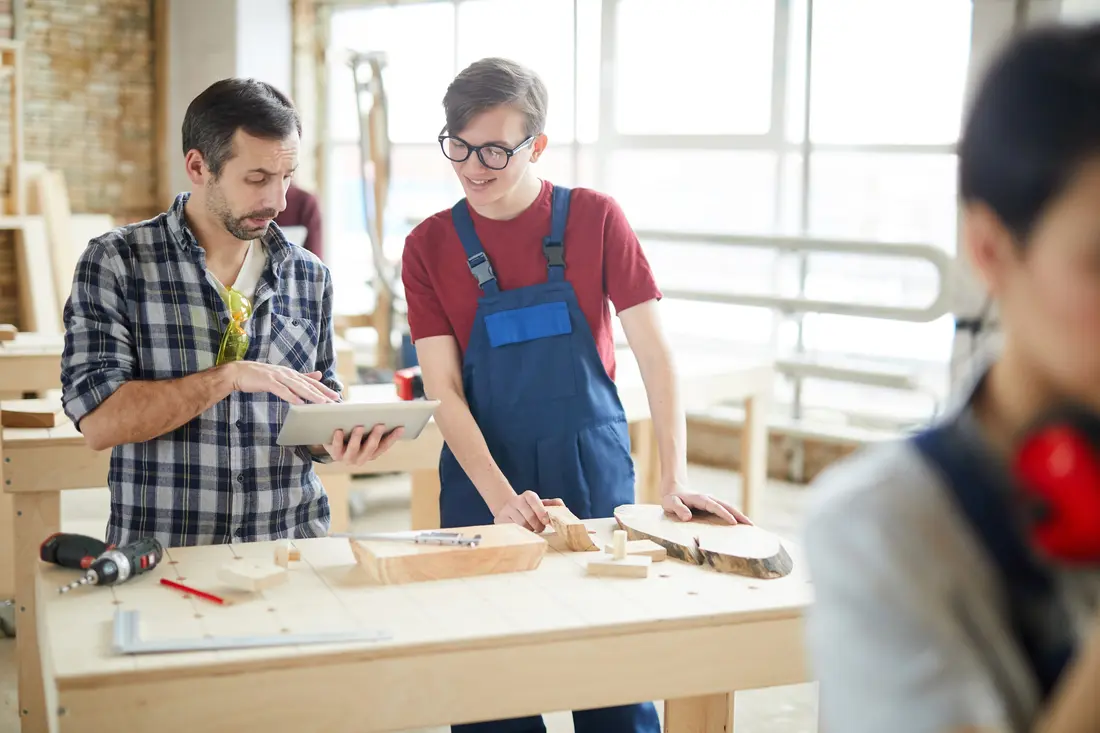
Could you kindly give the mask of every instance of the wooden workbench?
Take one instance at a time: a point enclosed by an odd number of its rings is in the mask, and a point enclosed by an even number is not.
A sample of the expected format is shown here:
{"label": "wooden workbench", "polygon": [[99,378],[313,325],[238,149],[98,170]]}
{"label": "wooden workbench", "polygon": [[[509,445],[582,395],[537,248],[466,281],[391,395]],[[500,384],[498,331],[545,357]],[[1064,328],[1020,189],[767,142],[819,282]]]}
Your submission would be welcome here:
{"label": "wooden workbench", "polygon": [[[116,588],[85,588],[59,597],[56,589],[78,573],[41,565],[38,569],[39,614],[51,732],[236,730],[269,733],[323,730],[327,733],[371,733],[663,699],[668,733],[725,733],[732,730],[733,691],[806,682],[801,618],[813,595],[798,548],[787,546],[796,563],[794,573],[779,580],[759,580],[725,574],[670,559],[653,566],[647,579],[597,578],[583,574],[584,553],[564,553],[550,547],[539,568],[528,572],[391,586],[364,585],[346,540],[326,538],[300,541],[302,561],[291,565],[289,582],[231,606],[219,606],[158,585],[163,576],[216,590],[216,567],[236,556],[272,559],[272,543],[173,549],[162,567]],[[135,609],[143,619],[140,634],[146,640],[347,630],[381,630],[393,635],[388,641],[116,657],[110,646],[113,613]],[[589,520],[601,543],[609,538],[613,520]]]}
{"label": "wooden workbench", "polygon": [[40,393],[61,388],[60,362],[64,344],[62,335],[19,332],[14,340],[0,343],[0,397],[7,399],[13,396],[18,398],[24,393],[31,392]]}
{"label": "wooden workbench", "polygon": [[[24,733],[43,729],[44,713],[40,671],[33,585],[39,545],[45,537],[60,530],[61,491],[103,487],[106,483],[111,451],[92,452],[70,421],[54,429],[3,429],[0,450],[3,460],[4,492],[0,499],[0,598],[16,598],[17,654],[19,661],[19,693],[21,717]],[[416,495],[438,496],[439,486],[437,465],[443,439],[433,424],[418,440],[400,443],[378,460],[356,469],[355,473],[410,472]],[[345,463],[317,464],[316,470],[331,501],[331,532],[347,530],[351,470]]]}
{"label": "wooden workbench", "polygon": [[[18,397],[21,393],[34,392],[40,393],[61,389],[60,363],[64,345],[64,335],[58,334],[20,332],[12,342],[0,342],[0,397],[8,399],[10,394]],[[358,378],[353,345],[336,335],[334,342],[337,374],[346,386],[357,384]]]}
{"label": "wooden workbench", "polygon": [[[13,588],[16,600],[17,652],[20,663],[20,710],[24,733],[43,730],[44,715],[34,597],[31,591],[39,544],[47,535],[60,530],[60,491],[105,486],[111,452],[92,452],[70,422],[53,429],[3,429],[0,440],[4,494],[0,496],[0,528],[14,527],[12,533],[0,532],[0,598],[10,597],[4,587]],[[772,384],[772,369],[766,364],[729,365],[712,360],[695,360],[681,367],[681,398],[689,411],[727,400],[746,399],[746,419],[742,451],[744,474],[742,507],[752,516],[766,480],[767,406]],[[408,472],[412,479],[412,529],[438,528],[438,460],[443,441],[435,423],[431,421],[416,441],[403,441],[377,460],[354,470],[358,474]],[[620,355],[617,381],[621,401],[636,432],[635,461],[639,479],[638,501],[659,504],[657,451],[644,387],[635,359],[627,353]],[[333,532],[346,530],[351,471],[343,464],[320,464],[315,467],[331,499]],[[393,385],[359,385],[352,388],[349,399],[392,399]]]}

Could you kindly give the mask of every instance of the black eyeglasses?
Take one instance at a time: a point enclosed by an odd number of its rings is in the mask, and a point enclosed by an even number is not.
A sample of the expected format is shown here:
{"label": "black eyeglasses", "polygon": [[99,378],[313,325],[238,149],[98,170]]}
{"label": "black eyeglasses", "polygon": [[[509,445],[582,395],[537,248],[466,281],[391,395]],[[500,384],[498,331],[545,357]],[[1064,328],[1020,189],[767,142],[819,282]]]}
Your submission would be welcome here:
{"label": "black eyeglasses", "polygon": [[463,162],[469,158],[471,153],[475,153],[483,166],[493,170],[500,170],[505,168],[513,155],[533,143],[535,136],[531,136],[511,149],[495,144],[476,146],[470,144],[458,137],[442,134],[438,138],[443,154],[450,160],[454,162]]}

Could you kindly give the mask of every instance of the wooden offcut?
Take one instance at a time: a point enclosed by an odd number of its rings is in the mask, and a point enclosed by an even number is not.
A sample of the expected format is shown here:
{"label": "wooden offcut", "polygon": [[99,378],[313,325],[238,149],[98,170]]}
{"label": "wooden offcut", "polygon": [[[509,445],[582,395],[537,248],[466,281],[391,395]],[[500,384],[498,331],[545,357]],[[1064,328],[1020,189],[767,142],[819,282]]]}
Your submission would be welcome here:
{"label": "wooden offcut", "polygon": [[574,551],[599,551],[599,548],[592,539],[585,524],[572,513],[568,508],[564,506],[546,506],[545,509],[549,517],[550,524],[555,533],[563,538],[569,550]]}
{"label": "wooden offcut", "polygon": [[260,562],[241,559],[227,562],[219,568],[218,579],[238,589],[253,592],[257,592],[283,584],[287,581],[287,569],[273,563]]}
{"label": "wooden offcut", "polygon": [[461,528],[461,535],[471,537],[481,534],[481,542],[476,546],[457,546],[414,543],[410,541],[348,539],[353,553],[368,582],[379,584],[400,584],[534,570],[539,566],[547,550],[547,541],[525,528],[514,524],[502,524]]}
{"label": "wooden offcut", "polygon": [[[661,545],[647,539],[642,540],[627,540],[625,548],[625,554],[629,556],[647,556],[654,562],[659,562],[667,559],[667,550]],[[607,544],[604,549],[604,552],[613,554],[614,548],[612,544]]]}
{"label": "wooden offcut", "polygon": [[586,567],[587,574],[592,576],[628,578],[647,578],[652,559],[648,556],[628,555],[617,559],[613,554],[601,553],[587,560]]}
{"label": "wooden offcut", "polygon": [[663,546],[671,557],[693,564],[707,565],[719,572],[739,574],[764,579],[784,577],[792,571],[793,562],[777,536],[753,525],[731,525],[711,514],[696,514],[692,520],[686,522],[668,515],[660,505],[622,505],[614,511],[616,522],[625,530],[631,540],[649,539]]}
{"label": "wooden offcut", "polygon": [[56,400],[39,399],[0,401],[0,426],[7,428],[51,428],[59,426],[64,419],[60,402]]}

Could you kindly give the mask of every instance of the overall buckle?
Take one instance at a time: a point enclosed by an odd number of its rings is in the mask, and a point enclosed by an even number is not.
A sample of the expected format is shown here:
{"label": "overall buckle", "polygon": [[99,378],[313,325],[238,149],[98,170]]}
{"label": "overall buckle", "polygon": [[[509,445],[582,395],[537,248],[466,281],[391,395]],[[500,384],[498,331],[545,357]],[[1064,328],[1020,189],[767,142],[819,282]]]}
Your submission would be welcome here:
{"label": "overall buckle", "polygon": [[478,253],[468,258],[468,265],[471,271],[477,280],[479,286],[484,286],[485,283],[495,279],[495,274],[489,261],[484,253]]}
{"label": "overall buckle", "polygon": [[563,250],[563,242],[553,242],[550,237],[545,237],[543,244],[543,250],[549,266],[565,267]]}

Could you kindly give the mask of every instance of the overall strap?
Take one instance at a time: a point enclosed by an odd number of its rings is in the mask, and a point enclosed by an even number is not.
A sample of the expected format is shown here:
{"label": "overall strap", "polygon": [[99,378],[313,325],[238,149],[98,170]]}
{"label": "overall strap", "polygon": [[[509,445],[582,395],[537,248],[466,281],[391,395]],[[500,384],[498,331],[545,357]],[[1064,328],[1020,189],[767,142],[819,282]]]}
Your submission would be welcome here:
{"label": "overall strap", "polygon": [[1048,697],[1072,657],[1074,649],[1070,621],[1058,597],[1054,580],[1033,555],[1020,528],[1020,517],[1003,498],[1010,496],[1001,478],[991,475],[988,464],[968,453],[965,444],[953,434],[951,424],[947,423],[927,430],[912,437],[912,441],[925,458],[941,472],[946,486],[995,563],[1009,606],[1011,625],[1040,686],[1044,700]]}
{"label": "overall strap", "polygon": [[548,265],[548,281],[564,281],[564,236],[570,205],[571,189],[555,185],[552,191],[552,206],[551,233],[544,238],[543,249]]}
{"label": "overall strap", "polygon": [[466,200],[462,199],[452,207],[452,215],[453,223],[467,256],[467,264],[483,292],[494,295],[500,291],[495,274],[476,233],[474,225]]}

